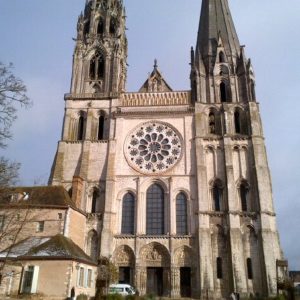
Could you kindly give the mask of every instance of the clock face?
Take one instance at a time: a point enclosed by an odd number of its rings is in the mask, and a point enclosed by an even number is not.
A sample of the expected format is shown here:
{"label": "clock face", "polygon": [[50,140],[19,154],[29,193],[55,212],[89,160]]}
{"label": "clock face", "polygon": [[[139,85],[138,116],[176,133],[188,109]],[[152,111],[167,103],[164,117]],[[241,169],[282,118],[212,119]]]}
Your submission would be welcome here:
{"label": "clock face", "polygon": [[125,141],[124,150],[127,161],[132,168],[141,173],[149,175],[156,175],[168,171],[174,167],[182,157],[183,147],[182,138],[178,131],[171,125],[167,123],[157,121],[153,121],[140,124],[130,132]]}

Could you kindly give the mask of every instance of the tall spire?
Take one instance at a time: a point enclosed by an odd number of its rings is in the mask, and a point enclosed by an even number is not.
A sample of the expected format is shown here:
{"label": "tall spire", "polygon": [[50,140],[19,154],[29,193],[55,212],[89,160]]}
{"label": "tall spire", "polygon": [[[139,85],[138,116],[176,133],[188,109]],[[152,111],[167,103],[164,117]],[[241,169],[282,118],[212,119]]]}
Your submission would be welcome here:
{"label": "tall spire", "polygon": [[219,40],[221,39],[224,48],[227,56],[238,56],[240,52],[240,46],[239,41],[234,25],[231,14],[229,9],[228,0],[202,0],[202,5],[201,16],[198,34],[197,49],[201,54],[202,58],[204,58],[208,55],[215,55]]}

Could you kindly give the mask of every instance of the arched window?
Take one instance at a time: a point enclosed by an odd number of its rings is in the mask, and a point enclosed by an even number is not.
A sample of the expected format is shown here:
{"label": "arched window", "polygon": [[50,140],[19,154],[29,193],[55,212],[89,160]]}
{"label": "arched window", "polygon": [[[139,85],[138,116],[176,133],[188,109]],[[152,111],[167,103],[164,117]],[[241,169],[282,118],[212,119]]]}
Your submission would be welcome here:
{"label": "arched window", "polygon": [[112,17],[110,21],[110,24],[109,31],[111,35],[115,35],[117,30],[117,23],[116,19]]}
{"label": "arched window", "polygon": [[220,87],[220,92],[221,102],[227,102],[228,100],[227,90],[226,85],[224,82],[221,82]]}
{"label": "arched window", "polygon": [[101,79],[104,77],[105,71],[105,60],[103,55],[98,52],[97,52],[90,62],[89,75],[90,79],[94,80]]}
{"label": "arched window", "polygon": [[89,34],[90,28],[90,22],[89,21],[85,23],[84,26],[84,35],[85,35]]}
{"label": "arched window", "polygon": [[248,190],[246,186],[244,185],[246,184],[241,184],[240,189],[240,196],[242,211],[247,212],[248,210],[248,205],[247,201],[248,195]]}
{"label": "arched window", "polygon": [[221,211],[222,196],[222,192],[220,188],[216,185],[214,185],[212,192],[214,208],[215,211]]}
{"label": "arched window", "polygon": [[248,279],[252,280],[253,278],[253,271],[252,264],[252,260],[251,258],[247,258],[247,271]]}
{"label": "arched window", "polygon": [[234,117],[235,133],[237,134],[241,134],[241,117],[239,112],[237,110],[236,112],[235,110]]}
{"label": "arched window", "polygon": [[131,193],[127,193],[123,198],[122,209],[122,220],[121,233],[124,234],[134,234],[134,229],[135,221],[134,223],[135,217],[135,201],[134,197]]}
{"label": "arched window", "polygon": [[78,141],[82,141],[84,138],[84,121],[85,121],[83,116],[80,116],[78,122],[78,132],[77,139]]}
{"label": "arched window", "polygon": [[224,63],[225,61],[225,56],[223,51],[220,51],[219,54],[219,61],[220,63]]}
{"label": "arched window", "polygon": [[103,34],[104,32],[104,26],[105,28],[104,23],[104,22],[103,18],[100,18],[98,22],[97,30],[97,34]]}
{"label": "arched window", "polygon": [[254,81],[252,79],[251,82],[251,100],[254,101],[256,100],[255,85]]}
{"label": "arched window", "polygon": [[216,261],[217,269],[217,277],[218,279],[222,279],[223,277],[223,272],[222,259],[221,257],[217,257]]}
{"label": "arched window", "polygon": [[186,235],[188,234],[187,213],[187,199],[184,193],[181,193],[177,195],[176,200],[176,233],[179,235]]}
{"label": "arched window", "polygon": [[214,113],[212,111],[209,115],[209,133],[212,134],[216,134],[216,118]]}
{"label": "arched window", "polygon": [[105,122],[105,118],[102,112],[100,116],[99,115],[98,132],[98,140],[103,140],[104,138]]}
{"label": "arched window", "polygon": [[96,188],[93,192],[92,199],[91,213],[95,213],[99,212],[97,210],[97,204],[99,196],[99,192]]}
{"label": "arched window", "polygon": [[146,233],[149,235],[161,235],[165,233],[164,228],[165,223],[164,222],[164,190],[157,184],[153,184],[147,191],[147,195],[146,216],[147,220],[146,225]]}

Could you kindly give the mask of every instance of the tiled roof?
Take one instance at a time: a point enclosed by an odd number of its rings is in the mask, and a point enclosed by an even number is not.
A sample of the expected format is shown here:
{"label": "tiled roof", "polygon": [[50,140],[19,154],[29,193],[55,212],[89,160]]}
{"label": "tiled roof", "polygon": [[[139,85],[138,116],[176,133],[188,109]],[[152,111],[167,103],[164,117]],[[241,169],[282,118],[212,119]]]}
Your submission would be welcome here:
{"label": "tiled roof", "polygon": [[0,190],[0,206],[15,205],[20,205],[45,206],[66,206],[76,207],[66,190],[61,186],[43,186],[41,187],[19,187]]}

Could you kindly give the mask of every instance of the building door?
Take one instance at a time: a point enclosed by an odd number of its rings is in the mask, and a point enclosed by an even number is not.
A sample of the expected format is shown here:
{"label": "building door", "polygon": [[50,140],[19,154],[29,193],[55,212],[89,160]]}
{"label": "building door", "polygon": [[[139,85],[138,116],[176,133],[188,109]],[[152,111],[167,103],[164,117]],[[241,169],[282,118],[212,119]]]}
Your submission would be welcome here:
{"label": "building door", "polygon": [[191,297],[191,269],[187,267],[183,267],[181,268],[180,269],[180,289],[181,297]]}
{"label": "building door", "polygon": [[152,295],[158,296],[162,296],[163,294],[163,268],[159,267],[161,268],[147,268],[147,294]]}
{"label": "building door", "polygon": [[119,270],[119,283],[126,284],[131,284],[131,268],[129,267],[120,267]]}

